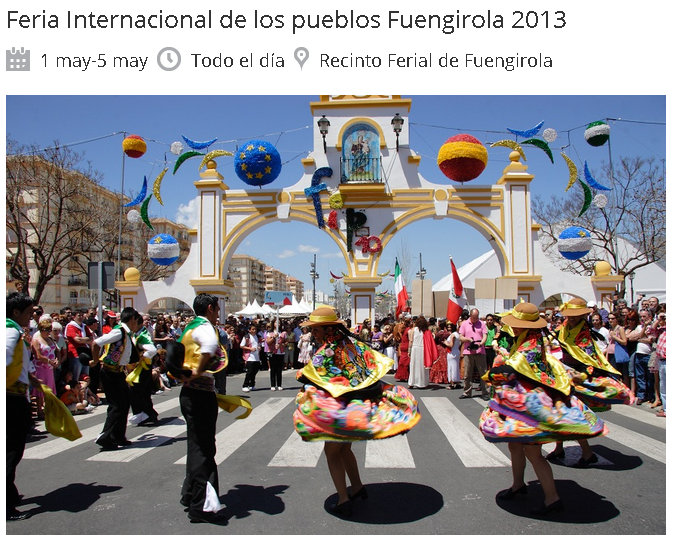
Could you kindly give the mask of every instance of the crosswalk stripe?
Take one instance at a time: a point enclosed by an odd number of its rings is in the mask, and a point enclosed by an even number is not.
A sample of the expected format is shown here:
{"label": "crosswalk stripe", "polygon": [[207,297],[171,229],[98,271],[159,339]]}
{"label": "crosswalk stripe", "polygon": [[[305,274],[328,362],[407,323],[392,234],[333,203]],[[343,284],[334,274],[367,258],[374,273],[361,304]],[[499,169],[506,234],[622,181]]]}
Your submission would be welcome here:
{"label": "crosswalk stripe", "polygon": [[422,397],[421,399],[425,406],[436,422],[465,467],[510,467],[510,460],[496,446],[486,441],[478,428],[466,417],[460,411],[448,398],[440,397]]}
{"label": "crosswalk stripe", "polygon": [[365,461],[365,468],[415,468],[415,464],[406,434],[387,439],[367,441]]}
{"label": "crosswalk stripe", "polygon": [[317,442],[304,442],[296,431],[292,431],[289,437],[269,463],[268,466],[277,467],[316,467],[323,450],[322,444]]}
{"label": "crosswalk stripe", "polygon": [[662,442],[632,430],[625,428],[613,423],[609,422],[608,425],[609,430],[606,438],[613,440],[627,447],[634,449],[637,453],[642,454],[662,463],[666,464],[666,443]]}
{"label": "crosswalk stripe", "polygon": [[[260,405],[255,407],[248,418],[241,420],[237,420],[216,435],[216,444],[217,452],[215,458],[216,463],[219,464],[225,460],[249,439],[257,433],[281,411],[286,406],[291,402],[294,401],[294,397],[274,397],[267,400]],[[174,463],[176,464],[186,464],[186,455]]]}
{"label": "crosswalk stripe", "polygon": [[631,405],[613,405],[612,410],[618,414],[657,427],[666,428],[666,418],[656,416],[653,410],[646,411]]}
{"label": "crosswalk stripe", "polygon": [[[100,420],[100,423],[81,431],[82,437],[72,442],[62,438],[57,438],[50,435],[45,442],[26,449],[23,457],[26,459],[43,459],[68,450],[74,447],[82,444],[89,443],[96,439],[100,433],[104,424],[104,420]],[[159,413],[175,408],[179,403],[179,398],[177,397],[161,403],[154,408]],[[106,407],[101,412],[106,412]]]}

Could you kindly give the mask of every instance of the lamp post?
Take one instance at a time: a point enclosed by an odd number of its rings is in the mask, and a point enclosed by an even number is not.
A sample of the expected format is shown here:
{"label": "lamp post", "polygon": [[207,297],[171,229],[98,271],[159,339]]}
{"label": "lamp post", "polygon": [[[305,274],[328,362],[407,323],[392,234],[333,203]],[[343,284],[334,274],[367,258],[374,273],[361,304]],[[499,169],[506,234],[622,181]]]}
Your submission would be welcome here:
{"label": "lamp post", "polygon": [[316,266],[317,256],[318,255],[314,254],[314,258],[310,265],[310,275],[312,279],[312,284],[313,288],[312,295],[312,300],[313,310],[315,310],[316,302],[316,279],[319,278],[319,274],[316,271]]}
{"label": "lamp post", "polygon": [[423,313],[424,311],[424,292],[423,281],[426,274],[426,270],[422,264],[422,255],[423,254],[419,253],[419,271],[415,274],[421,281],[420,293],[421,295],[420,312]]}
{"label": "lamp post", "polygon": [[324,152],[327,153],[326,136],[329,130],[330,122],[323,114],[322,117],[317,122],[319,129],[323,139]]}
{"label": "lamp post", "polygon": [[396,150],[399,150],[399,134],[401,133],[403,124],[404,124],[404,119],[397,112],[391,121],[392,127],[393,125],[393,130],[396,135]]}
{"label": "lamp post", "polygon": [[630,282],[630,286],[631,294],[630,292],[631,298],[631,304],[633,307],[634,299],[634,294],[633,283],[635,276],[635,271],[632,271],[629,275]]}

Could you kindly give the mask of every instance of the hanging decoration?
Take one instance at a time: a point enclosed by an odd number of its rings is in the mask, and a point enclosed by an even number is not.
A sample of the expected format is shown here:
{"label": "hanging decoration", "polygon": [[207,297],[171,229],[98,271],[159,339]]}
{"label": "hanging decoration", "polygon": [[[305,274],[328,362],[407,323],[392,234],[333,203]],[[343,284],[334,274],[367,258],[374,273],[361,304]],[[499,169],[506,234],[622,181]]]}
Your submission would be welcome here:
{"label": "hanging decoration", "polygon": [[184,146],[182,142],[178,141],[174,141],[170,146],[170,152],[175,155],[179,155],[183,152],[184,148]]}
{"label": "hanging decoration", "polygon": [[149,219],[148,213],[148,209],[150,201],[153,195],[149,195],[142,204],[141,206],[141,210],[140,212],[142,219],[147,226],[152,230],[154,229]]}
{"label": "hanging decoration", "polygon": [[339,190],[330,195],[328,202],[331,209],[342,209],[344,205],[343,197]]}
{"label": "hanging decoration", "polygon": [[372,253],[379,253],[382,249],[382,243],[379,237],[375,236],[361,236],[355,243],[355,245],[360,247],[363,254]]}
{"label": "hanging decoration", "polygon": [[144,177],[143,184],[140,192],[135,199],[130,202],[126,204],[124,204],[124,207],[131,207],[136,205],[142,202],[144,199],[146,195],[147,191],[147,179],[148,178]]}
{"label": "hanging decoration", "polygon": [[507,129],[510,133],[523,138],[530,138],[534,136],[539,132],[543,125],[545,121],[541,121],[535,126],[527,130],[516,130],[508,128]]}
{"label": "hanging decoration", "polygon": [[577,167],[573,161],[565,154],[561,151],[561,155],[564,159],[567,165],[569,172],[569,178],[568,183],[565,190],[567,192],[573,185],[577,180],[578,176],[578,172]]}
{"label": "hanging decoration", "polygon": [[343,273],[341,276],[335,275],[330,269],[330,275],[331,275],[333,279],[339,280],[343,278]]}
{"label": "hanging decoration", "polygon": [[606,123],[602,121],[596,121],[587,125],[584,134],[585,140],[593,147],[601,146],[607,142],[609,138],[610,126]]}
{"label": "hanging decoration", "polygon": [[496,147],[500,146],[509,148],[518,152],[519,152],[521,158],[525,161],[526,157],[523,149],[520,144],[513,140],[501,140],[496,142],[495,142],[490,145],[492,147]]}
{"label": "hanging decoration", "polygon": [[558,238],[557,247],[561,255],[565,258],[571,260],[576,260],[588,254],[592,247],[592,242],[590,232],[582,227],[576,226],[572,226],[562,231]]}
{"label": "hanging decoration", "polygon": [[329,212],[327,223],[328,227],[332,230],[338,230],[337,211],[333,209]]}
{"label": "hanging decoration", "polygon": [[593,196],[592,192],[589,186],[580,180],[579,181],[584,193],[584,200],[583,205],[578,216],[579,219],[582,215],[586,212],[590,206],[592,202]]}
{"label": "hanging decoration", "polygon": [[145,154],[147,147],[146,143],[142,137],[138,135],[133,134],[126,137],[122,142],[122,148],[124,153],[131,158],[139,158]]}
{"label": "hanging decoration", "polygon": [[367,217],[364,212],[356,211],[350,207],[346,211],[347,249],[350,253],[353,243],[352,241],[354,233],[366,223]]}
{"label": "hanging decoration", "polygon": [[246,183],[255,186],[260,186],[268,184],[275,180],[280,173],[282,165],[280,155],[275,147],[269,142],[261,140],[250,140],[241,146],[235,155],[234,165],[237,176]]}
{"label": "hanging decoration", "polygon": [[448,139],[440,148],[437,159],[437,163],[440,169],[448,178],[458,182],[466,182],[474,179],[480,175],[486,167],[488,160],[488,151],[477,138],[467,134],[459,134]]}
{"label": "hanging decoration", "polygon": [[233,156],[232,152],[224,150],[213,150],[206,154],[203,158],[199,166],[199,170],[203,169],[207,164],[211,160],[218,157],[225,156]]}
{"label": "hanging decoration", "polygon": [[543,150],[547,154],[553,164],[554,162],[553,155],[548,143],[540,139],[535,138],[529,139],[521,142],[522,145],[527,144],[533,145]]}
{"label": "hanging decoration", "polygon": [[613,189],[600,184],[595,180],[591,174],[586,161],[585,160],[584,168],[585,180],[589,186],[597,190],[601,190],[608,191]]}
{"label": "hanging decoration", "polygon": [[551,143],[555,141],[556,140],[558,135],[556,130],[553,128],[548,128],[543,131],[543,138],[547,143]]}
{"label": "hanging decoration", "polygon": [[180,155],[176,161],[175,166],[174,164],[173,174],[175,174],[184,161],[191,158],[195,156],[201,156],[205,154],[198,151],[193,150],[191,151],[187,151]]}
{"label": "hanging decoration", "polygon": [[196,150],[200,150],[205,149],[217,141],[217,137],[211,140],[205,141],[194,141],[182,135],[181,136],[187,145],[191,148]]}
{"label": "hanging decoration", "polygon": [[178,260],[180,251],[179,244],[176,238],[168,234],[162,233],[153,237],[148,241],[147,250],[148,256],[152,262],[158,265],[165,266],[171,265]]}
{"label": "hanging decoration", "polygon": [[163,205],[160,193],[160,187],[164,176],[168,170],[168,168],[164,168],[161,172],[157,177],[153,184],[153,193],[158,202]]}
{"label": "hanging decoration", "polygon": [[608,199],[606,195],[601,193],[602,194],[597,194],[593,199],[593,203],[597,208],[601,209],[605,207],[608,203]]}
{"label": "hanging decoration", "polygon": [[139,211],[135,209],[131,209],[127,214],[127,219],[129,223],[135,224],[139,223],[142,219]]}
{"label": "hanging decoration", "polygon": [[318,227],[322,229],[325,225],[324,221],[320,196],[320,192],[327,189],[327,185],[319,181],[324,177],[331,177],[333,173],[332,169],[328,167],[322,167],[315,171],[312,177],[311,186],[304,190],[306,196],[312,198],[316,215]]}
{"label": "hanging decoration", "polygon": [[387,271],[383,273],[379,273],[377,274],[378,276],[384,278],[382,277],[390,276],[391,274],[390,270]]}

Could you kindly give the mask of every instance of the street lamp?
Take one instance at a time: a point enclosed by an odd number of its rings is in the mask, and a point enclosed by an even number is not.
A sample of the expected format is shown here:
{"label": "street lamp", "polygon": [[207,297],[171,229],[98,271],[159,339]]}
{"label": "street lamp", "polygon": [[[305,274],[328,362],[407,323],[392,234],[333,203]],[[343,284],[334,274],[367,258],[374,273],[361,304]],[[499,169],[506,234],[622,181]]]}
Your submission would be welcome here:
{"label": "street lamp", "polygon": [[318,255],[314,254],[313,262],[310,263],[310,275],[312,279],[313,290],[312,294],[312,298],[313,310],[315,310],[316,302],[316,279],[319,278],[319,274],[316,271],[316,264],[317,256]]}
{"label": "street lamp", "polygon": [[396,113],[391,122],[392,126],[393,126],[393,130],[396,135],[396,150],[399,150],[399,134],[401,133],[403,124],[404,124],[404,120],[399,113]]}
{"label": "street lamp", "polygon": [[629,275],[630,283],[631,289],[630,287],[631,293],[631,304],[633,307],[634,299],[634,294],[633,283],[635,276],[635,271],[632,271]]}
{"label": "street lamp", "polygon": [[423,280],[426,274],[426,270],[422,265],[422,255],[423,254],[419,253],[419,264],[420,268],[416,275],[420,280]]}
{"label": "street lamp", "polygon": [[322,114],[322,118],[317,121],[318,126],[323,139],[324,150],[325,154],[327,153],[326,138],[330,125],[330,121]]}

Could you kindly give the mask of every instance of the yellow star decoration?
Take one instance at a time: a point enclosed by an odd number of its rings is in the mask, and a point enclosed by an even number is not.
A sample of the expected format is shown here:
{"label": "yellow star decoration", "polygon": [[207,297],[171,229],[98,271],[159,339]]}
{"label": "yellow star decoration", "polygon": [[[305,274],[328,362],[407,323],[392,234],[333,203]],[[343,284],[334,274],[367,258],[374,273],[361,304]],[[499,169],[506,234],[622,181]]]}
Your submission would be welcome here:
{"label": "yellow star decoration", "polygon": [[272,160],[271,156],[268,154],[266,154],[265,157],[265,159],[267,162]]}
{"label": "yellow star decoration", "polygon": [[153,239],[153,243],[158,244],[162,243],[162,241],[161,237],[158,236]]}
{"label": "yellow star decoration", "polygon": [[579,230],[578,235],[582,237],[586,237],[586,233],[584,231],[580,231]]}
{"label": "yellow star decoration", "polygon": [[251,179],[253,178],[253,174],[252,173],[248,173],[246,174],[247,178]]}
{"label": "yellow star decoration", "polygon": [[239,156],[241,160],[242,159],[245,159],[246,157],[245,153],[243,152],[241,152]]}
{"label": "yellow star decoration", "polygon": [[262,179],[263,177],[263,173],[259,172],[255,175],[257,177],[255,178]]}
{"label": "yellow star decoration", "polygon": [[270,174],[272,170],[273,169],[269,166],[268,165],[265,169],[265,173],[268,174]]}
{"label": "yellow star decoration", "polygon": [[265,147],[260,145],[259,147],[258,145],[258,151],[263,152],[267,151]]}
{"label": "yellow star decoration", "polygon": [[249,151],[254,149],[254,146],[251,144],[249,144],[246,148],[246,150],[250,150]]}
{"label": "yellow star decoration", "polygon": [[247,171],[247,164],[243,163],[242,165],[241,163],[241,168],[243,171]]}

